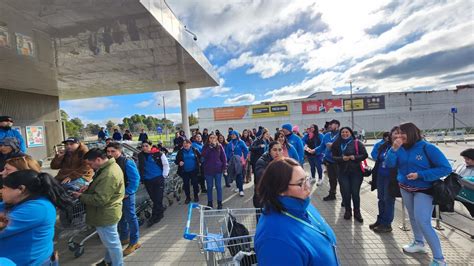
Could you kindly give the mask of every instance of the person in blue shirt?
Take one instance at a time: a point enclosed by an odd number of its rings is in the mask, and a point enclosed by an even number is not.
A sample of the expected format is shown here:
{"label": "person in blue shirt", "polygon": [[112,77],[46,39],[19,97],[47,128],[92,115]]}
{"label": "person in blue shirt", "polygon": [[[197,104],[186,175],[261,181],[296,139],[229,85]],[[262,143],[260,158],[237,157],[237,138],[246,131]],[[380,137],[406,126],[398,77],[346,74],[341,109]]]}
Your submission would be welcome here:
{"label": "person in blue shirt", "polygon": [[115,158],[116,162],[120,167],[124,175],[125,191],[122,208],[122,217],[118,224],[118,228],[122,244],[128,242],[127,248],[123,251],[123,255],[125,256],[129,255],[142,246],[138,241],[139,239],[139,225],[135,205],[136,202],[135,195],[139,187],[140,177],[138,169],[134,161],[125,157],[122,152],[124,147],[119,143],[113,142],[107,145],[106,150],[108,156]]}
{"label": "person in blue shirt", "polygon": [[114,141],[121,141],[122,139],[122,135],[119,131],[118,129],[114,129],[114,133],[113,133],[112,137]]}
{"label": "person in blue shirt", "polygon": [[105,141],[107,137],[107,134],[104,127],[101,127],[99,132],[98,133],[98,140],[101,141]]}
{"label": "person in blue shirt", "polygon": [[328,127],[329,131],[324,136],[320,146],[316,149],[316,153],[324,153],[324,161],[323,161],[326,166],[329,183],[330,187],[328,196],[323,198],[324,201],[330,201],[336,199],[336,192],[338,180],[338,166],[332,157],[331,147],[333,142],[339,137],[339,132],[340,122],[337,120],[330,120]]}
{"label": "person in blue shirt", "polygon": [[12,128],[14,122],[11,116],[0,116],[0,140],[4,139],[5,138],[13,138],[17,139],[19,148],[22,153],[26,153],[27,151],[26,145],[24,140],[20,132]]}
{"label": "person in blue shirt", "polygon": [[236,155],[241,163],[242,168],[240,173],[235,173],[236,187],[235,192],[239,192],[239,194],[242,198],[244,196],[243,185],[244,180],[243,180],[245,168],[245,164],[249,151],[247,146],[244,141],[241,140],[238,132],[232,129],[229,133],[231,139],[227,145],[225,150],[228,163],[228,170],[233,167],[233,163],[231,162],[238,161],[234,158]]}
{"label": "person in blue shirt", "polygon": [[188,139],[183,140],[183,146],[178,152],[176,156],[175,163],[178,167],[178,175],[183,178],[183,186],[186,197],[185,204],[191,203],[190,187],[190,183],[193,185],[194,202],[199,202],[199,178],[201,163],[201,157],[200,153],[196,148],[192,147],[192,142]]}
{"label": "person in blue shirt", "polygon": [[308,160],[310,167],[312,182],[316,181],[315,177],[316,169],[318,173],[318,177],[317,186],[322,185],[323,179],[322,165],[323,153],[316,153],[316,148],[320,146],[323,138],[323,134],[319,133],[319,129],[317,125],[313,124],[308,128],[308,132],[303,136],[302,140],[304,144],[304,150]]}
{"label": "person in blue shirt", "polygon": [[387,153],[385,161],[388,167],[395,167],[399,170],[397,176],[403,201],[409,215],[411,225],[415,240],[411,243],[403,246],[403,250],[408,253],[426,253],[425,240],[427,241],[433,254],[433,260],[431,265],[446,265],[442,250],[440,241],[431,224],[431,219],[433,208],[433,198],[431,189],[434,182],[445,176],[449,175],[453,170],[444,154],[434,145],[424,140],[418,127],[412,123],[405,123],[400,125],[400,137],[394,140],[391,148]]}
{"label": "person in blue shirt", "polygon": [[2,191],[3,203],[0,204],[0,215],[4,227],[0,229],[0,257],[4,257],[11,260],[17,265],[43,265],[52,263],[53,248],[54,228],[56,221],[56,206],[60,209],[64,209],[72,204],[72,199],[66,191],[55,181],[53,177],[46,173],[39,173],[33,170],[22,170],[11,173],[3,179],[3,186]]}
{"label": "person in blue shirt", "polygon": [[396,178],[397,172],[395,168],[388,168],[385,162],[386,155],[389,149],[391,148],[393,140],[399,137],[399,127],[395,126],[390,132],[384,132],[383,139],[375,144],[371,153],[372,159],[376,162],[372,173],[372,179],[371,188],[372,190],[377,189],[378,205],[378,213],[376,222],[369,225],[369,228],[373,230],[377,233],[387,233],[392,231],[391,223],[393,222],[394,216],[394,211],[395,197],[390,192],[390,190],[399,190],[397,182],[391,182],[391,180]]}
{"label": "person in blue shirt", "polygon": [[286,124],[282,125],[282,130],[285,135],[287,139],[289,144],[294,145],[292,146],[296,149],[298,156],[298,161],[302,166],[304,163],[304,146],[302,141],[300,137],[297,135],[293,133],[293,126],[290,124]]}
{"label": "person in blue shirt", "polygon": [[305,171],[297,161],[289,158],[284,158],[277,160],[273,160],[267,167],[257,189],[261,204],[264,206],[263,212],[258,221],[255,237],[255,249],[259,265],[323,265],[328,266],[339,265],[336,249],[336,237],[332,229],[315,207],[311,203],[311,185],[310,180]]}
{"label": "person in blue shirt", "polygon": [[146,226],[150,227],[159,222],[164,216],[165,209],[163,205],[164,185],[164,178],[168,176],[170,168],[168,160],[165,154],[160,152],[152,153],[152,144],[149,140],[142,143],[142,150],[138,155],[139,163],[138,163],[140,178],[143,182],[148,193],[153,203],[152,215],[148,221]]}

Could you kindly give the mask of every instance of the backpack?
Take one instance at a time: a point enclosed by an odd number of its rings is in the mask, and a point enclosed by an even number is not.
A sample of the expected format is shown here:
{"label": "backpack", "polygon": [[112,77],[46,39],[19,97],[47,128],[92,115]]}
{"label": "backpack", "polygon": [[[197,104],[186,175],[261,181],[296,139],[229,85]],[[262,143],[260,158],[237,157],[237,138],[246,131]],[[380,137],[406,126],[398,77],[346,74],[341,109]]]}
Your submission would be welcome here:
{"label": "backpack", "polygon": [[250,236],[245,238],[233,239],[229,240],[227,245],[231,255],[234,256],[240,251],[249,252],[251,251],[250,243],[252,242],[252,238],[247,228],[242,224],[236,221],[236,219],[233,215],[229,213],[229,218],[227,222],[227,229],[230,234],[229,238],[234,238],[242,236]]}

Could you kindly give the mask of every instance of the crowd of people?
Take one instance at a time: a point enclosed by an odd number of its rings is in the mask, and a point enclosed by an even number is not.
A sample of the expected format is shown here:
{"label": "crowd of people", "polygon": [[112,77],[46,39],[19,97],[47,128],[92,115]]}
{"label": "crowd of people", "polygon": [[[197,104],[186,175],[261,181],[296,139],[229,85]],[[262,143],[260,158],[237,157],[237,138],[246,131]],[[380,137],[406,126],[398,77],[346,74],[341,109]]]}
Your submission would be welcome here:
{"label": "crowd of people", "polygon": [[[226,137],[218,130],[194,131],[188,139],[183,131],[177,132],[173,143],[176,156],[177,174],[183,179],[186,204],[200,201],[199,195],[206,195],[209,207],[223,208],[223,186],[230,188],[235,181],[235,192],[244,197],[244,183],[254,182],[253,205],[263,211],[258,217],[255,245],[258,262],[263,265],[338,265],[336,235],[311,202],[312,185],[321,186],[324,180],[323,165],[328,176],[329,190],[323,201],[336,200],[338,182],[344,213],[342,218],[362,223],[360,189],[364,176],[372,175],[371,187],[377,191],[379,213],[376,220],[368,227],[378,234],[392,232],[395,197],[402,197],[413,229],[413,241],[401,248],[408,253],[427,252],[426,243],[433,253],[433,265],[446,265],[439,238],[430,223],[433,206],[433,183],[452,172],[452,168],[445,156],[436,146],[424,140],[420,130],[413,123],[404,123],[383,134],[383,139],[376,143],[370,155],[375,160],[375,167],[369,170],[363,162],[369,157],[363,141],[357,138],[350,127],[341,127],[339,120],[331,120],[321,129],[316,125],[311,125],[302,134],[297,126],[285,123],[272,135],[265,127],[239,132],[229,127]],[[147,222],[148,228],[158,223],[164,218],[163,196],[165,180],[171,173],[166,148],[153,145],[143,130],[139,136],[141,143],[137,161],[125,156],[119,140],[132,139],[131,132],[115,132],[104,149],[95,148],[90,150],[74,136],[63,141],[64,149],[59,150],[51,162],[51,168],[59,170],[55,177],[41,172],[41,165],[28,155],[22,136],[12,129],[13,121],[11,117],[1,116],[0,121],[0,174],[2,183],[0,209],[0,259],[21,265],[56,265],[58,260],[53,243],[57,213],[79,202],[86,207],[86,223],[95,228],[106,250],[103,261],[97,265],[123,265],[123,258],[141,247],[139,226],[135,208],[135,195],[142,182],[153,203],[152,213]],[[456,169],[465,188],[473,189],[474,148],[461,152],[466,162]],[[103,142],[108,139],[103,128],[98,136]],[[303,168],[306,159],[309,164],[309,176]],[[472,214],[472,204],[463,202]],[[214,190],[217,199],[214,205]]]}

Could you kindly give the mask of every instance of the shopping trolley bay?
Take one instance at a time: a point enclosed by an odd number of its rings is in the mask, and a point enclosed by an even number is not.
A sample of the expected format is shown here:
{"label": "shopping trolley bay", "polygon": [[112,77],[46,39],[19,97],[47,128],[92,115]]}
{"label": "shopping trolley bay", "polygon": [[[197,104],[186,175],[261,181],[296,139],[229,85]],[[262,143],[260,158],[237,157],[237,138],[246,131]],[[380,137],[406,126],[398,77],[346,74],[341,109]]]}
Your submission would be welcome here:
{"label": "shopping trolley bay", "polygon": [[[202,206],[208,203],[205,195],[200,196],[200,202],[190,205],[184,205],[184,194],[177,190],[178,200],[173,193],[168,194],[173,203],[167,207],[164,218],[152,228],[140,227],[140,241],[143,247],[125,258],[126,265],[236,265],[240,260],[240,265],[251,265],[256,263],[254,252],[254,236],[256,228],[257,214],[252,203],[254,186],[252,182],[244,185],[245,196],[241,197],[230,188],[223,187],[224,208],[220,211]],[[343,219],[344,209],[341,205],[341,198],[339,194],[336,201],[326,202],[321,199],[328,193],[328,184],[326,179],[322,186],[314,187],[315,191],[312,195],[312,203],[334,230],[337,236],[339,257],[342,265],[428,265],[431,260],[431,253],[410,255],[402,252],[401,246],[412,241],[412,232],[399,229],[399,226],[403,225],[401,201],[397,200],[395,206],[394,230],[388,234],[375,234],[367,225],[375,221],[378,213],[376,191],[371,191],[368,183],[364,182],[361,189],[361,211],[366,222],[363,224]],[[459,215],[442,213],[443,220],[440,224],[444,230],[437,230],[448,263],[452,265],[474,265],[474,246],[469,234],[474,234],[474,220]],[[85,242],[83,255],[76,258],[74,252],[69,251],[68,242],[70,235],[57,241],[62,265],[91,265],[101,261],[104,249],[97,236],[93,236]],[[463,143],[440,143],[438,147],[451,159],[462,162],[459,152],[469,147]],[[237,236],[231,234],[236,224],[243,225],[249,233]],[[459,206],[455,206],[459,212],[464,212]],[[452,225],[459,227],[466,232],[456,229]],[[81,242],[79,237],[75,242]],[[432,226],[436,226],[435,219]]]}

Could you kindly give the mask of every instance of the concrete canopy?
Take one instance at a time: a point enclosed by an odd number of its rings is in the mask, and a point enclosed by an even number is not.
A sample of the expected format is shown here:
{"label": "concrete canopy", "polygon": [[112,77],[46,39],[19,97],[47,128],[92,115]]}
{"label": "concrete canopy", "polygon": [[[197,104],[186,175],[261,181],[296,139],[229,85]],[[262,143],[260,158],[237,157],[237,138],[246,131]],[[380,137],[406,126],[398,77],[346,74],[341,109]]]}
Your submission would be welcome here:
{"label": "concrete canopy", "polygon": [[[123,94],[129,94],[179,89],[178,83],[185,83],[187,88],[209,87],[218,85],[218,77],[211,65],[193,39],[193,35],[188,33],[163,0],[0,0],[0,27],[7,28],[10,35],[10,49],[0,47],[0,88],[57,96],[62,100],[86,98]],[[28,35],[33,39],[34,49],[34,56],[22,56],[17,54],[17,33]]]}

